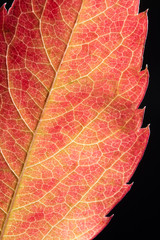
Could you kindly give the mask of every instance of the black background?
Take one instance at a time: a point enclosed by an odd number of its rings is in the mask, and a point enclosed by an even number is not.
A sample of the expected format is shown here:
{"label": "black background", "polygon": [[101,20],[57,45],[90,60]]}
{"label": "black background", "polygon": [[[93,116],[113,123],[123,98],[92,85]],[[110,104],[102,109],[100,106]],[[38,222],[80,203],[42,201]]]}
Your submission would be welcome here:
{"label": "black background", "polygon": [[[159,226],[160,222],[159,218],[160,210],[160,201],[159,203],[160,196],[159,189],[160,185],[159,183],[160,159],[159,155],[160,155],[159,135],[160,109],[160,72],[160,36],[159,27],[160,23],[159,18],[160,13],[159,8],[158,1],[152,0],[141,0],[140,7],[140,12],[144,11],[148,9],[149,24],[148,35],[145,49],[143,66],[142,69],[144,69],[147,63],[150,74],[150,81],[148,89],[143,101],[142,102],[140,108],[146,107],[145,115],[143,125],[144,128],[150,123],[151,134],[149,142],[143,158],[140,163],[135,173],[130,181],[130,183],[134,181],[134,184],[131,189],[121,202],[111,211],[110,215],[114,214],[114,216],[109,224],[94,240],[106,240],[110,239],[113,240],[119,238],[125,240],[137,239],[136,240],[148,238],[149,239],[159,239]],[[0,5],[7,2],[7,8],[9,8],[12,1],[7,1],[0,0]]]}

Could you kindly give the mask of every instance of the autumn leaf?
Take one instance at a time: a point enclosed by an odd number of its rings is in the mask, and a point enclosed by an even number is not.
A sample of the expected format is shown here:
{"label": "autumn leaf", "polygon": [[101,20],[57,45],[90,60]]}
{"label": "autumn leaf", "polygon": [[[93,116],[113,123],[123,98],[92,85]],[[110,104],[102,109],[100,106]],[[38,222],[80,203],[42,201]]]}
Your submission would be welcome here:
{"label": "autumn leaf", "polygon": [[149,127],[141,128],[144,110],[138,108],[144,96],[148,83],[148,69],[141,71],[144,47],[147,33],[147,12],[138,14],[139,0],[15,0],[8,14],[4,6],[0,10],[0,151],[0,213],[1,239],[6,240],[86,240],[93,239],[109,222],[111,217],[106,216],[131,188],[129,181],[143,155],[149,137]]}

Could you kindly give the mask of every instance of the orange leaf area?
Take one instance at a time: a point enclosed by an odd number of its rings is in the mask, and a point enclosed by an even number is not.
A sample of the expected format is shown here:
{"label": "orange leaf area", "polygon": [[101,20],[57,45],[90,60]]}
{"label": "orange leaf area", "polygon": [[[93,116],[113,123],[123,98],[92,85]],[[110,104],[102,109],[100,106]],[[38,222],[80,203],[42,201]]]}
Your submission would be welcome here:
{"label": "orange leaf area", "polygon": [[1,236],[3,240],[86,240],[93,239],[109,222],[112,217],[105,217],[130,189],[129,181],[143,155],[149,136],[149,127],[141,128],[144,113],[144,109],[137,109],[143,99],[148,83],[148,69],[141,71],[144,47],[147,33],[147,12],[137,14],[140,0],[29,0],[25,1],[15,0],[8,14],[4,6],[0,10],[0,155],[0,218]]}

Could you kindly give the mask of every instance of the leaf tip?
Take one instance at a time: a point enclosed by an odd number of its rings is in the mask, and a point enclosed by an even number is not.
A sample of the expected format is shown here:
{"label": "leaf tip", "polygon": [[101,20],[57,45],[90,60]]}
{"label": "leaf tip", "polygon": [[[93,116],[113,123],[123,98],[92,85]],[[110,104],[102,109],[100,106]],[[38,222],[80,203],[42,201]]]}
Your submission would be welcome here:
{"label": "leaf tip", "polygon": [[144,115],[146,110],[146,106],[145,106],[141,109],[143,117],[144,119]]}
{"label": "leaf tip", "polygon": [[128,184],[128,186],[129,184],[131,188],[134,184],[134,180],[133,182]]}
{"label": "leaf tip", "polygon": [[144,150],[145,150],[148,143],[148,142],[150,135],[150,124],[148,124],[147,127],[141,129],[143,137],[146,139],[145,144],[146,145]]}
{"label": "leaf tip", "polygon": [[114,216],[114,214],[113,214],[109,217],[110,219],[111,220]]}
{"label": "leaf tip", "polygon": [[146,64],[145,71],[147,69],[148,71],[148,64]]}
{"label": "leaf tip", "polygon": [[150,123],[149,123],[146,128],[149,133],[150,133]]}
{"label": "leaf tip", "polygon": [[6,11],[7,13],[7,11],[6,7],[7,3],[4,3],[0,8],[0,12]]}
{"label": "leaf tip", "polygon": [[129,184],[130,179],[126,184],[128,189],[127,193],[130,191],[134,183],[134,181],[130,183]]}
{"label": "leaf tip", "polygon": [[146,9],[146,10],[141,13],[144,13],[144,15],[148,15],[149,8]]}

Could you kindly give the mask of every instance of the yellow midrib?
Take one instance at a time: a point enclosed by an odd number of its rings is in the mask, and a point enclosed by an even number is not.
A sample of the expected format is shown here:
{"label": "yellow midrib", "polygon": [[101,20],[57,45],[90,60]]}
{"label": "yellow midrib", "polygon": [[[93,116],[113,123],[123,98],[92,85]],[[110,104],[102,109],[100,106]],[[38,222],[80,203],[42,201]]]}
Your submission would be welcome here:
{"label": "yellow midrib", "polygon": [[[33,132],[33,137],[29,146],[28,151],[26,156],[24,165],[23,167],[18,181],[13,195],[12,200],[9,207],[8,213],[4,221],[4,222],[1,233],[0,240],[2,240],[5,235],[6,229],[7,231],[7,226],[11,212],[14,207],[15,202],[19,187],[22,180],[23,174],[26,168],[27,162],[27,161],[29,158],[29,154],[32,148],[35,138],[37,132],[40,124],[42,115],[43,115],[47,104],[52,90],[54,88],[55,80],[56,79],[62,63],[67,51],[69,45],[72,38],[73,33],[78,21],[78,17],[80,12],[82,8],[83,3],[82,1],[81,7],[77,16],[75,23],[72,29],[72,31],[65,50],[58,68],[57,70],[54,78],[48,95],[46,98],[46,100],[42,111],[38,122],[34,134]],[[47,52],[43,39],[42,35],[41,33],[42,43],[43,41],[45,51],[48,59],[54,71],[55,71],[55,69]],[[48,0],[46,0],[41,17],[40,22],[40,34],[41,32],[41,20],[43,16],[44,11],[47,1]],[[6,61],[7,63],[7,54],[6,56]],[[10,46],[7,46],[7,50],[8,48]],[[6,68],[7,68],[7,64],[6,63]],[[6,70],[7,72],[9,71],[7,70]],[[8,75],[7,77],[9,77]]]}

